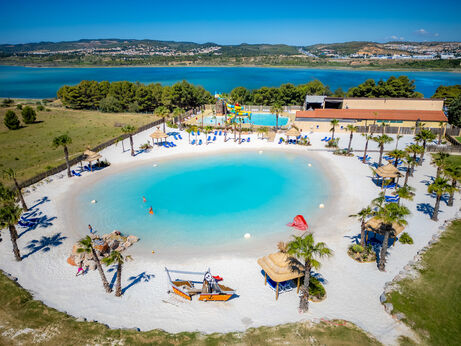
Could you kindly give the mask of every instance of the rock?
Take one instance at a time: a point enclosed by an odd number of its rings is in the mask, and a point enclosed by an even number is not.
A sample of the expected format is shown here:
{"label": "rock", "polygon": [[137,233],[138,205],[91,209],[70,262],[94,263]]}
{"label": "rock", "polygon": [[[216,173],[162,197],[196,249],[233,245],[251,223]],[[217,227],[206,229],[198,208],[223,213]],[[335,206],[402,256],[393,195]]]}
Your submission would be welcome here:
{"label": "rock", "polygon": [[75,320],[78,322],[85,322],[86,320],[87,319],[83,317],[79,317]]}
{"label": "rock", "polygon": [[132,243],[127,241],[123,243],[122,246],[126,248],[130,247],[132,244]]}
{"label": "rock", "polygon": [[127,241],[131,243],[132,244],[133,244],[139,241],[139,238],[133,235],[131,235],[127,237]]}
{"label": "rock", "polygon": [[102,237],[103,240],[107,240],[110,236],[110,234],[104,234]]}
{"label": "rock", "polygon": [[390,314],[392,313],[393,309],[393,304],[391,303],[384,303],[384,307],[386,312]]}
{"label": "rock", "polygon": [[406,318],[405,314],[404,314],[400,312],[398,314],[397,312],[394,316],[397,320],[401,320],[405,318]]}
{"label": "rock", "polygon": [[123,252],[125,249],[125,247],[121,245],[114,250],[118,252]]}
{"label": "rock", "polygon": [[114,250],[119,247],[119,243],[120,244],[118,240],[113,240],[108,243],[108,244],[110,248],[110,249]]}
{"label": "rock", "polygon": [[382,293],[380,296],[380,301],[383,305],[385,303],[387,299],[385,293]]}

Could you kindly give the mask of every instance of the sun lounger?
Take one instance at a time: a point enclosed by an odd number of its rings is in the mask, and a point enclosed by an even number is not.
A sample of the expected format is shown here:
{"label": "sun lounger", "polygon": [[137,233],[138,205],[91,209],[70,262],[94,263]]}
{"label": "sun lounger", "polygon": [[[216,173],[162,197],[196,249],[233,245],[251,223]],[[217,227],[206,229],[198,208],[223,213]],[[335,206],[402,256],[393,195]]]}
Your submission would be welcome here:
{"label": "sun lounger", "polygon": [[74,170],[72,170],[71,173],[76,176],[80,176],[79,177],[82,175]]}
{"label": "sun lounger", "polygon": [[222,131],[219,131],[219,136],[223,135],[222,134]]}
{"label": "sun lounger", "polygon": [[181,135],[179,134],[178,133],[178,137],[181,141],[183,139]]}
{"label": "sun lounger", "polygon": [[247,140],[247,142],[250,142],[250,137],[248,137]]}
{"label": "sun lounger", "polygon": [[193,145],[195,145],[196,141],[194,138],[191,143]]}
{"label": "sun lounger", "polygon": [[191,131],[191,135],[194,136],[195,135],[194,131]]}
{"label": "sun lounger", "polygon": [[281,144],[283,142],[283,138],[279,138],[279,140],[278,144]]}
{"label": "sun lounger", "polygon": [[216,141],[217,138],[216,135],[213,137],[213,141]]}
{"label": "sun lounger", "polygon": [[211,141],[211,136],[208,136],[207,141],[207,142]]}
{"label": "sun lounger", "polygon": [[240,143],[244,143],[245,141],[245,139],[243,137],[240,141]]}
{"label": "sun lounger", "polygon": [[214,136],[217,136],[217,132],[219,131],[215,131],[214,134]]}
{"label": "sun lounger", "polygon": [[177,136],[175,135],[173,135],[174,139],[177,140],[178,140]]}
{"label": "sun lounger", "polygon": [[198,145],[202,145],[202,139],[200,139],[198,143]]}
{"label": "sun lounger", "polygon": [[389,203],[396,202],[398,202],[400,198],[397,194],[396,196],[385,196],[385,201]]}
{"label": "sun lounger", "polygon": [[391,189],[396,187],[396,184],[394,183],[390,183],[392,184],[385,185],[384,188],[387,189]]}
{"label": "sun lounger", "polygon": [[200,131],[197,131],[197,135],[200,136]]}
{"label": "sun lounger", "polygon": [[325,137],[320,140],[322,141],[326,141],[327,137],[325,135]]}

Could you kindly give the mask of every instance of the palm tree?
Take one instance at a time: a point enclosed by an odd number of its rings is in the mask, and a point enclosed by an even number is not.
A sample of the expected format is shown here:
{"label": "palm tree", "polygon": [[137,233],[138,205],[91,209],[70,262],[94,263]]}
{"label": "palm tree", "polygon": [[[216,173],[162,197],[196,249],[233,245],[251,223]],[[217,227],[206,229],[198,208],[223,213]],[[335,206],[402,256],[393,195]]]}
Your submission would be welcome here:
{"label": "palm tree", "polygon": [[440,173],[441,174],[443,169],[447,166],[448,162],[448,158],[450,157],[450,154],[442,152],[438,152],[440,153],[437,153],[432,156],[432,160],[431,164],[436,166],[437,168],[436,174],[436,178],[440,177]]}
{"label": "palm tree", "polygon": [[181,118],[183,113],[184,113],[184,109],[178,107],[173,110],[173,115],[177,118],[178,126],[179,130],[181,130],[181,126],[182,120]]}
{"label": "palm tree", "polygon": [[431,217],[432,221],[438,221],[438,216],[440,205],[440,201],[442,196],[446,193],[450,193],[454,192],[454,188],[449,184],[448,185],[448,180],[442,177],[439,177],[434,180],[428,187],[428,193],[432,194],[435,193],[436,195],[436,200],[433,213]]}
{"label": "palm tree", "polygon": [[452,185],[452,190],[450,193],[449,199],[447,203],[448,206],[453,206],[454,198],[454,192],[458,190],[457,185],[457,184],[461,179],[461,167],[457,165],[453,164],[449,165],[448,165],[444,168],[443,173],[446,177],[451,179],[452,180],[451,187]]}
{"label": "palm tree", "polygon": [[349,215],[349,217],[354,217],[358,219],[361,223],[361,238],[360,243],[362,247],[366,247],[365,238],[365,223],[367,218],[373,214],[373,210],[370,206],[366,206],[368,207],[362,209],[356,214]]}
{"label": "palm tree", "polygon": [[400,197],[398,204],[400,204],[400,200],[403,199],[412,201],[415,195],[414,190],[416,190],[412,187],[408,185],[404,185],[396,190],[397,195]]}
{"label": "palm tree", "polygon": [[17,178],[16,171],[11,168],[3,170],[3,175],[4,177],[13,181],[17,191],[17,194],[21,202],[22,207],[23,211],[28,211],[28,209],[23,196],[22,193],[21,189],[18,183]]}
{"label": "palm tree", "polygon": [[312,234],[308,234],[304,237],[298,236],[293,236],[293,240],[287,244],[287,253],[304,261],[304,281],[302,289],[301,287],[300,306],[300,310],[304,312],[308,312],[309,302],[309,295],[310,273],[312,268],[319,269],[321,264],[316,258],[319,258],[332,256],[332,250],[327,247],[325,243],[321,242],[315,244],[314,239]]}
{"label": "palm tree", "polygon": [[415,165],[417,162],[417,154],[422,152],[423,151],[423,147],[417,144],[412,144],[408,146],[407,146],[405,150],[410,154],[412,154],[413,160],[411,168],[411,176],[413,176],[414,169]]}
{"label": "palm tree", "polygon": [[358,127],[351,124],[348,124],[345,130],[350,132],[350,136],[349,141],[347,152],[350,153],[351,149],[351,145],[353,137],[353,133],[358,130]]}
{"label": "palm tree", "polygon": [[52,142],[52,146],[55,148],[62,146],[64,150],[64,152],[67,168],[67,173],[68,177],[72,177],[71,171],[70,168],[69,160],[68,145],[72,144],[72,139],[67,134],[63,134],[54,138]]}
{"label": "palm tree", "polygon": [[394,223],[401,226],[408,224],[405,219],[410,213],[409,209],[406,207],[393,202],[384,205],[380,208],[378,210],[375,215],[376,218],[381,221],[380,231],[384,234],[384,237],[382,245],[378,267],[381,272],[385,270],[387,247],[388,249],[388,242],[390,234],[394,231],[393,226]]}
{"label": "palm tree", "polygon": [[441,144],[444,130],[445,130],[446,124],[445,122],[439,122],[440,132],[439,131],[438,141],[438,145],[440,145]]}
{"label": "palm tree", "polygon": [[332,140],[336,139],[335,138],[335,127],[339,124],[339,120],[335,119],[332,119],[330,122],[330,123],[332,126],[333,127],[329,130],[332,132]]}
{"label": "palm tree", "polygon": [[[212,132],[213,128],[211,126],[207,126],[204,128],[205,136],[207,139],[208,137],[207,138],[208,133]],[[206,140],[206,144],[208,144],[208,140]]]}
{"label": "palm tree", "polygon": [[131,259],[131,256],[125,256],[125,257],[118,251],[112,251],[109,256],[104,258],[102,261],[107,266],[111,265],[115,263],[117,264],[117,270],[116,289],[115,296],[120,297],[122,294],[121,284],[122,266],[124,264],[125,260]]}
{"label": "palm tree", "polygon": [[405,176],[404,186],[406,186],[408,181],[408,179],[416,162],[416,161],[413,156],[407,155],[406,155],[404,159],[406,164],[407,164]]}
{"label": "palm tree", "polygon": [[170,112],[167,107],[163,106],[160,106],[155,109],[154,114],[155,115],[163,119],[163,132],[166,132],[166,119],[169,117],[170,113]]}
{"label": "palm tree", "polygon": [[15,203],[11,201],[7,201],[6,203],[2,203],[0,210],[0,229],[8,227],[10,234],[10,238],[12,243],[14,256],[17,261],[21,261],[22,259],[19,248],[17,244],[18,234],[15,226],[18,222],[22,213],[22,209],[18,207]]}
{"label": "palm tree", "polygon": [[400,160],[406,156],[406,155],[405,151],[396,149],[392,151],[387,154],[395,159],[394,164],[395,167],[399,166],[398,165],[399,160]]}
{"label": "palm tree", "polygon": [[185,131],[188,133],[188,139],[190,145],[190,136],[193,130],[192,127],[187,127]]}
{"label": "palm tree", "polygon": [[277,102],[274,102],[271,106],[270,111],[271,113],[276,115],[276,131],[278,128],[278,123],[279,115],[283,112],[283,108],[281,104]]}
{"label": "palm tree", "polygon": [[380,135],[382,136],[377,136],[372,138],[372,140],[376,142],[378,145],[380,149],[380,153],[378,166],[381,166],[383,153],[384,149],[384,145],[392,142],[393,140],[393,138],[385,134]]}
{"label": "palm tree", "polygon": [[396,134],[396,146],[395,148],[397,151],[398,147],[399,141],[402,137],[403,139],[403,135],[398,134],[397,136]]}
{"label": "palm tree", "polygon": [[86,237],[80,240],[79,244],[81,247],[77,249],[78,254],[79,253],[87,253],[92,254],[92,256],[96,264],[96,266],[99,272],[104,288],[108,294],[112,291],[105,275],[99,258],[93,246],[93,242],[90,236],[86,236]]}
{"label": "palm tree", "polygon": [[121,128],[122,132],[129,135],[130,144],[131,148],[131,156],[135,156],[133,140],[133,137],[132,137],[136,129],[135,128],[133,125],[125,125],[122,129]]}
{"label": "palm tree", "polygon": [[419,133],[414,136],[415,141],[419,142],[422,141],[423,145],[422,144],[423,149],[421,153],[420,160],[419,164],[421,165],[422,164],[422,160],[424,156],[426,148],[426,145],[427,141],[431,141],[435,139],[436,137],[436,135],[431,131],[427,129],[421,129],[421,131]]}
{"label": "palm tree", "polygon": [[366,141],[364,151],[362,162],[362,163],[366,163],[366,159],[368,146],[369,140],[373,138],[373,133],[369,134],[371,135],[366,134],[362,134],[366,139]]}

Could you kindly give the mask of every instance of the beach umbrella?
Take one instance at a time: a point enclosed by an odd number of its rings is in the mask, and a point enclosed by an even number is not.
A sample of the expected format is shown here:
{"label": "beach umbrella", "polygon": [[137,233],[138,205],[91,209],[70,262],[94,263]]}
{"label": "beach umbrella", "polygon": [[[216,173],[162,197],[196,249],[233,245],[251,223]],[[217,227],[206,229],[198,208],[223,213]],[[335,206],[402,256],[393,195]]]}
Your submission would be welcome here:
{"label": "beach umbrella", "polygon": [[295,128],[293,127],[290,129],[285,133],[287,137],[287,141],[290,136],[294,136],[296,138],[302,134]]}
{"label": "beach umbrella", "polygon": [[398,169],[391,163],[389,163],[386,165],[381,166],[374,170],[375,174],[376,174],[382,178],[383,178],[382,185],[383,188],[384,184],[384,178],[397,178],[401,175]]}
{"label": "beach umbrella", "polygon": [[83,160],[88,162],[90,166],[90,170],[92,171],[92,167],[91,162],[93,162],[99,160],[102,156],[99,154],[94,152],[89,151],[87,151],[84,153],[89,152],[93,153],[90,155],[85,154],[88,156]]}
{"label": "beach umbrella", "polygon": [[[368,232],[372,232],[377,234],[381,234],[381,231],[382,221],[375,217],[373,217],[365,223],[365,228],[367,232],[365,242],[367,242],[368,236]],[[393,243],[394,243],[397,236],[401,233],[402,233],[405,227],[395,222],[391,224],[393,230],[391,235],[394,240]]]}
{"label": "beach umbrella", "polygon": [[150,136],[152,139],[152,140],[156,139],[154,140],[164,139],[168,137],[168,135],[159,129],[155,130]]}
{"label": "beach umbrella", "polygon": [[272,281],[276,282],[276,300],[278,299],[279,289],[279,283],[282,282],[295,279],[297,278],[297,291],[299,294],[300,279],[304,274],[304,268],[301,263],[292,257],[283,252],[277,252],[258,259],[257,261],[265,273],[265,286],[267,283],[267,275]]}

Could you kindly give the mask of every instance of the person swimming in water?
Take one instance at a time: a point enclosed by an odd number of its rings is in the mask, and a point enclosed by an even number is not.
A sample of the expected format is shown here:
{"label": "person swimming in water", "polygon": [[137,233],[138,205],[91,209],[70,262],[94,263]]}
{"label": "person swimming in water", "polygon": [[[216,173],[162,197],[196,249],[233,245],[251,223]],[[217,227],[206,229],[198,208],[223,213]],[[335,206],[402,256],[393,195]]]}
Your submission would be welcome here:
{"label": "person swimming in water", "polygon": [[151,206],[149,210],[149,214],[153,215],[154,214],[152,206]]}
{"label": "person swimming in water", "polygon": [[146,201],[146,199],[143,195],[142,197],[144,204]]}

